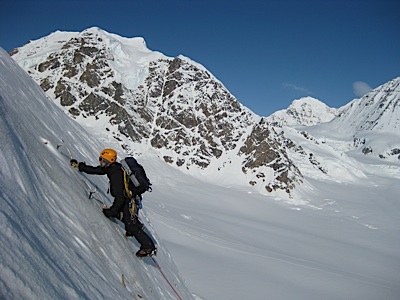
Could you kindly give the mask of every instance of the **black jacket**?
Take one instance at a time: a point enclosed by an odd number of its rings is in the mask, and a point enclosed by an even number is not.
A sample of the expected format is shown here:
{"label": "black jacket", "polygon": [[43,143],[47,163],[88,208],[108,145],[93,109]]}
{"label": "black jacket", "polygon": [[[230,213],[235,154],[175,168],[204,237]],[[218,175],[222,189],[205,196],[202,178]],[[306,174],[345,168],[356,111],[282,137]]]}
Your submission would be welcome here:
{"label": "black jacket", "polygon": [[117,214],[123,210],[126,203],[129,202],[129,199],[125,197],[125,192],[123,172],[121,168],[121,164],[117,162],[113,163],[107,167],[103,167],[99,166],[95,167],[84,164],[82,161],[79,165],[79,171],[89,174],[100,175],[107,175],[110,185],[110,194],[114,197],[114,201],[111,207],[107,209],[103,209],[103,213],[108,217],[117,217]]}
{"label": "black jacket", "polygon": [[150,237],[142,229],[143,224],[138,221],[137,216],[132,219],[129,209],[129,204],[130,200],[125,195],[124,178],[121,163],[116,162],[107,167],[103,167],[99,166],[95,167],[86,165],[82,161],[79,165],[79,171],[89,174],[100,175],[107,175],[110,185],[110,194],[114,197],[114,201],[111,207],[103,210],[104,215],[107,217],[118,217],[119,212],[123,212],[123,221],[127,232],[126,235],[129,236],[133,235],[141,245],[141,249],[154,249],[155,247],[154,243]]}

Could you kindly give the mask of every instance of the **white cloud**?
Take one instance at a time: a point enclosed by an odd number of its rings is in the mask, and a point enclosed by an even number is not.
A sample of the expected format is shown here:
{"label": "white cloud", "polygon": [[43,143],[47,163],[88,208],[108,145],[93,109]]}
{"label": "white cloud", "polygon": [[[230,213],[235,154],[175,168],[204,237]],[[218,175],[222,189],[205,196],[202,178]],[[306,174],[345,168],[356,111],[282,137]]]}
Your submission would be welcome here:
{"label": "white cloud", "polygon": [[368,93],[368,92],[372,90],[372,89],[367,83],[360,81],[358,81],[353,83],[353,90],[354,94],[358,97],[361,97]]}
{"label": "white cloud", "polygon": [[288,88],[292,89],[296,91],[303,92],[307,94],[313,94],[313,93],[304,87],[298,86],[297,85],[285,82],[283,83],[282,84],[284,88]]}

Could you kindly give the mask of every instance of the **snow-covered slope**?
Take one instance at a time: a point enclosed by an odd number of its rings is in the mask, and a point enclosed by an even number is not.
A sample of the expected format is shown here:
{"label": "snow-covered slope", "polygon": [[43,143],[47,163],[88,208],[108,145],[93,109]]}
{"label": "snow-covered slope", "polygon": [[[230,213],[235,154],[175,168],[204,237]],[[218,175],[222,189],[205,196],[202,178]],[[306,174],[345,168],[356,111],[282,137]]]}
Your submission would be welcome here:
{"label": "snow-covered slope", "polygon": [[[304,131],[287,127],[284,133],[292,138],[293,144],[288,145],[290,155],[301,155],[294,161],[306,164],[303,184],[292,198],[285,201],[275,196],[252,193],[248,187],[221,182],[217,185],[185,174],[156,158],[155,151],[149,150],[139,157],[152,181],[154,190],[145,196],[143,220],[160,248],[156,258],[172,288],[151,260],[139,261],[131,255],[138,248],[135,242],[126,242],[117,226],[102,216],[98,201],[87,198],[88,185],[97,186],[95,199],[108,199],[106,178],[84,176],[68,167],[69,154],[64,147],[56,148],[62,138],[77,159],[95,164],[98,153],[105,145],[113,147],[123,154],[118,142],[108,139],[102,127],[93,127],[90,134],[63,114],[2,50],[0,56],[0,166],[0,225],[0,298],[9,299],[157,299],[179,299],[174,290],[184,299],[261,299],[332,299],[397,300],[400,293],[399,210],[398,202],[400,171],[399,160],[379,158],[357,152],[346,137],[323,126],[303,127]],[[336,173],[328,176],[312,165],[308,155],[311,151],[324,159],[323,163]],[[185,282],[193,293],[200,296],[192,296],[185,286]],[[210,172],[210,178],[219,178]],[[176,270],[174,260],[182,275]],[[232,164],[238,163],[231,157]]]}
{"label": "snow-covered slope", "polygon": [[376,88],[361,98],[354,100],[342,108],[340,115],[334,121],[334,126],[355,135],[360,132],[369,131],[398,132],[400,127],[400,76]]}
{"label": "snow-covered slope", "polygon": [[[69,167],[69,154],[64,147],[56,148],[63,138],[76,158],[95,164],[98,152],[103,146],[86,132],[82,127],[68,117],[48,99],[41,88],[0,48],[0,122],[1,141],[0,172],[1,176],[0,187],[1,206],[0,211],[1,235],[0,251],[1,261],[0,299],[176,299],[176,295],[151,259],[139,260],[134,255],[137,245],[134,241],[125,241],[122,228],[104,217],[97,200],[108,199],[106,178],[91,178],[83,176]],[[146,222],[147,227],[156,240],[160,249],[157,259],[163,271],[183,299],[193,299],[169,254],[150,224]],[[90,201],[87,193],[96,187],[98,191]]]}

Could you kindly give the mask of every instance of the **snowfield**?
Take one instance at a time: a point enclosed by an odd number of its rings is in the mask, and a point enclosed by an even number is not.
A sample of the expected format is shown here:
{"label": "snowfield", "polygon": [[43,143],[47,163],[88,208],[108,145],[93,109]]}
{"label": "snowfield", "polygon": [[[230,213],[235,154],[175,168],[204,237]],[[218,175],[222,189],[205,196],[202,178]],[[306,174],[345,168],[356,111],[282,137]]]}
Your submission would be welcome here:
{"label": "snowfield", "polygon": [[[106,147],[114,147],[123,158],[123,150],[95,128],[84,128],[64,114],[43,92],[40,88],[4,51],[0,49],[0,175],[0,229],[0,299],[245,299],[374,299],[396,300],[400,298],[400,209],[399,194],[400,164],[397,156],[382,160],[373,155],[365,155],[346,147],[353,142],[346,136],[324,127],[314,126],[306,129],[313,137],[325,143],[307,143],[305,137],[290,128],[285,129],[287,134],[308,153],[313,151],[327,174],[309,166],[301,154],[291,154],[299,166],[303,165],[304,182],[291,198],[275,194],[261,195],[245,185],[228,186],[222,181],[215,181],[218,176],[190,176],[164,163],[153,149],[143,149],[132,143],[131,148],[140,150],[139,162],[143,164],[153,184],[153,192],[145,194],[141,218],[159,248],[156,258],[137,259],[134,255],[138,248],[136,241],[124,239],[121,225],[105,218],[101,211],[103,201],[110,205],[112,200],[107,193],[108,185],[106,177],[80,174],[69,166],[70,155],[81,161],[96,165],[99,152]],[[383,132],[374,143],[389,143],[400,136],[392,131],[385,140]]]}

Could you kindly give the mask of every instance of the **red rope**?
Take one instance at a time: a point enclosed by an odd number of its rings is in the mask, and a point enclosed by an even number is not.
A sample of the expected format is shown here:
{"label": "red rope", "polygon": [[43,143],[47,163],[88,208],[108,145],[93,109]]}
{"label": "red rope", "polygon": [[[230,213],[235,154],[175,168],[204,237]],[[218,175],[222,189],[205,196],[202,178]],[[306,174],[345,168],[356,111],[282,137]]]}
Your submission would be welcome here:
{"label": "red rope", "polygon": [[154,257],[151,257],[151,258],[162,275],[174,292],[179,300],[183,300],[180,296],[176,290],[170,282],[162,270],[160,266],[157,261],[156,261]]}

